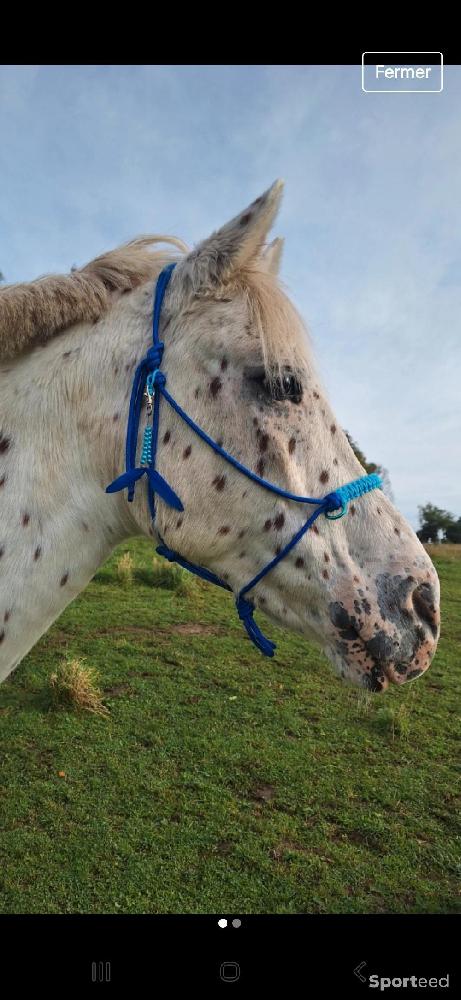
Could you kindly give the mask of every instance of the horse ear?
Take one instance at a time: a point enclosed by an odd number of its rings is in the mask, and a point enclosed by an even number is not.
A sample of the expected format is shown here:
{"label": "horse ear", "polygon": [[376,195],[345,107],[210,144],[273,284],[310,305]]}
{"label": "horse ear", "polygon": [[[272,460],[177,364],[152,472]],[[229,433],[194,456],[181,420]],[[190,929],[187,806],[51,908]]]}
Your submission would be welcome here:
{"label": "horse ear", "polygon": [[279,207],[284,182],[278,180],[263,194],[237,216],[198,245],[184,260],[178,267],[178,271],[195,293],[205,292],[228,282],[238,270],[258,257],[268,232],[272,225]]}
{"label": "horse ear", "polygon": [[273,275],[277,275],[279,271],[284,244],[284,238],[277,237],[268,245],[261,255],[261,262],[265,270]]}

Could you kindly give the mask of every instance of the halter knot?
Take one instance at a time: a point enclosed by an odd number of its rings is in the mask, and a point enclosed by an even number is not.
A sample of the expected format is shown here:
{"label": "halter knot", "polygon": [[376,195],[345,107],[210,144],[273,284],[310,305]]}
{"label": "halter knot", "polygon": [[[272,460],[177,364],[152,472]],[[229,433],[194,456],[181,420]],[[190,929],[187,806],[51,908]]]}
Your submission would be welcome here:
{"label": "halter knot", "polygon": [[156,368],[149,375],[147,381],[148,387],[152,393],[155,387],[162,388],[166,383],[166,378],[163,372]]}
{"label": "halter knot", "polygon": [[242,622],[250,639],[259,650],[266,656],[273,657],[276,646],[277,645],[265,637],[253,618],[254,609],[253,605],[242,596],[238,596],[235,603],[239,618]]}
{"label": "halter knot", "polygon": [[[346,513],[347,503],[339,491],[333,491],[325,496],[323,503],[324,503],[325,515],[328,519],[337,519],[342,517]],[[339,513],[334,514],[333,511],[337,510],[341,508]]]}
{"label": "halter knot", "polygon": [[244,622],[248,619],[252,618],[254,609],[253,605],[243,597],[238,597],[236,601],[236,606],[239,618]]}
{"label": "halter knot", "polygon": [[149,371],[154,371],[160,367],[162,361],[164,346],[163,342],[159,341],[147,351],[145,358],[145,364]]}

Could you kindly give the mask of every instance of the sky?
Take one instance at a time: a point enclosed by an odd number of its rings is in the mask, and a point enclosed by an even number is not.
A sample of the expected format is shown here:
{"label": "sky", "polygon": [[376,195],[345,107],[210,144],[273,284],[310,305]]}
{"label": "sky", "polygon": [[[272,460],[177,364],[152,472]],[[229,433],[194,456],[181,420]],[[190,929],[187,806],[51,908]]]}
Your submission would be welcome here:
{"label": "sky", "polygon": [[461,67],[446,66],[443,93],[363,94],[360,66],[2,66],[0,70],[0,268],[7,282],[26,281],[45,273],[65,272],[141,233],[171,233],[193,245],[242,210],[280,176],[286,183],[283,204],[272,234],[286,237],[281,278],[309,326],[321,375],[338,421],[351,433],[368,459],[388,468],[396,505],[415,528],[418,524],[418,505],[430,502],[461,516],[460,384],[461,380]]}

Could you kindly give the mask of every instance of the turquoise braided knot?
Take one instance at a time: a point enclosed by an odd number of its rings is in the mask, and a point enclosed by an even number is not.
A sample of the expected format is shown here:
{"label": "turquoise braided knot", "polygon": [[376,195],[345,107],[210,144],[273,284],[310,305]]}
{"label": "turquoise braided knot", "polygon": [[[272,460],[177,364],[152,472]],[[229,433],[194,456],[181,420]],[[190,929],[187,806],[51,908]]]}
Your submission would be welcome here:
{"label": "turquoise braided knot", "polygon": [[142,450],[141,459],[141,465],[150,464],[151,460],[152,444],[152,427],[146,427],[144,433]]}
{"label": "turquoise braided knot", "polygon": [[369,474],[341,487],[336,491],[346,502],[352,499],[357,498],[365,493],[381,486],[381,478],[376,474]]}
{"label": "turquoise braided knot", "polygon": [[376,474],[371,474],[360,478],[335,490],[331,496],[338,499],[338,506],[342,505],[340,512],[335,514],[330,512],[325,512],[326,519],[339,519],[346,513],[349,500],[357,498],[369,491],[382,486],[381,478]]}

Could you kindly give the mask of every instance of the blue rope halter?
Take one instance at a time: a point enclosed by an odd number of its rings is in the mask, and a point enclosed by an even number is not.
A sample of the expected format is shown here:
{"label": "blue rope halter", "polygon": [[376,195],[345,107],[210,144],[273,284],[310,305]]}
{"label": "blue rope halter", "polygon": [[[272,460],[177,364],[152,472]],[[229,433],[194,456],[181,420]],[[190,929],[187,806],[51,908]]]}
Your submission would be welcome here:
{"label": "blue rope halter", "polygon": [[[166,389],[166,377],[161,368],[164,345],[159,338],[159,324],[163,300],[175,263],[171,263],[160,272],[155,289],[153,316],[153,344],[135,371],[129,410],[125,455],[126,471],[106,488],[106,492],[111,493],[127,488],[129,503],[133,500],[136,482],[145,474],[148,479],[148,501],[153,522],[155,522],[155,494],[179,512],[184,509],[180,498],[155,468],[158,442],[160,401],[161,395],[185,423],[207,444],[226,461],[251,480],[277,495],[300,503],[318,505],[316,509],[280,552],[259,571],[239,592],[236,598],[237,612],[251,640],[264,655],[274,656],[275,644],[264,636],[253,618],[254,606],[246,596],[297,544],[322,512],[330,520],[341,518],[346,513],[348,502],[382,485],[380,477],[375,474],[366,475],[341,487],[321,498],[303,497],[289,492],[265,480],[243,465],[216,442],[188,415]],[[205,580],[231,591],[231,587],[210,570],[191,563],[169,547],[160,538],[161,544],[156,547],[157,553]],[[135,467],[139,428],[144,390],[148,398],[148,415],[152,414],[152,427],[147,427],[144,433],[140,467]]]}

